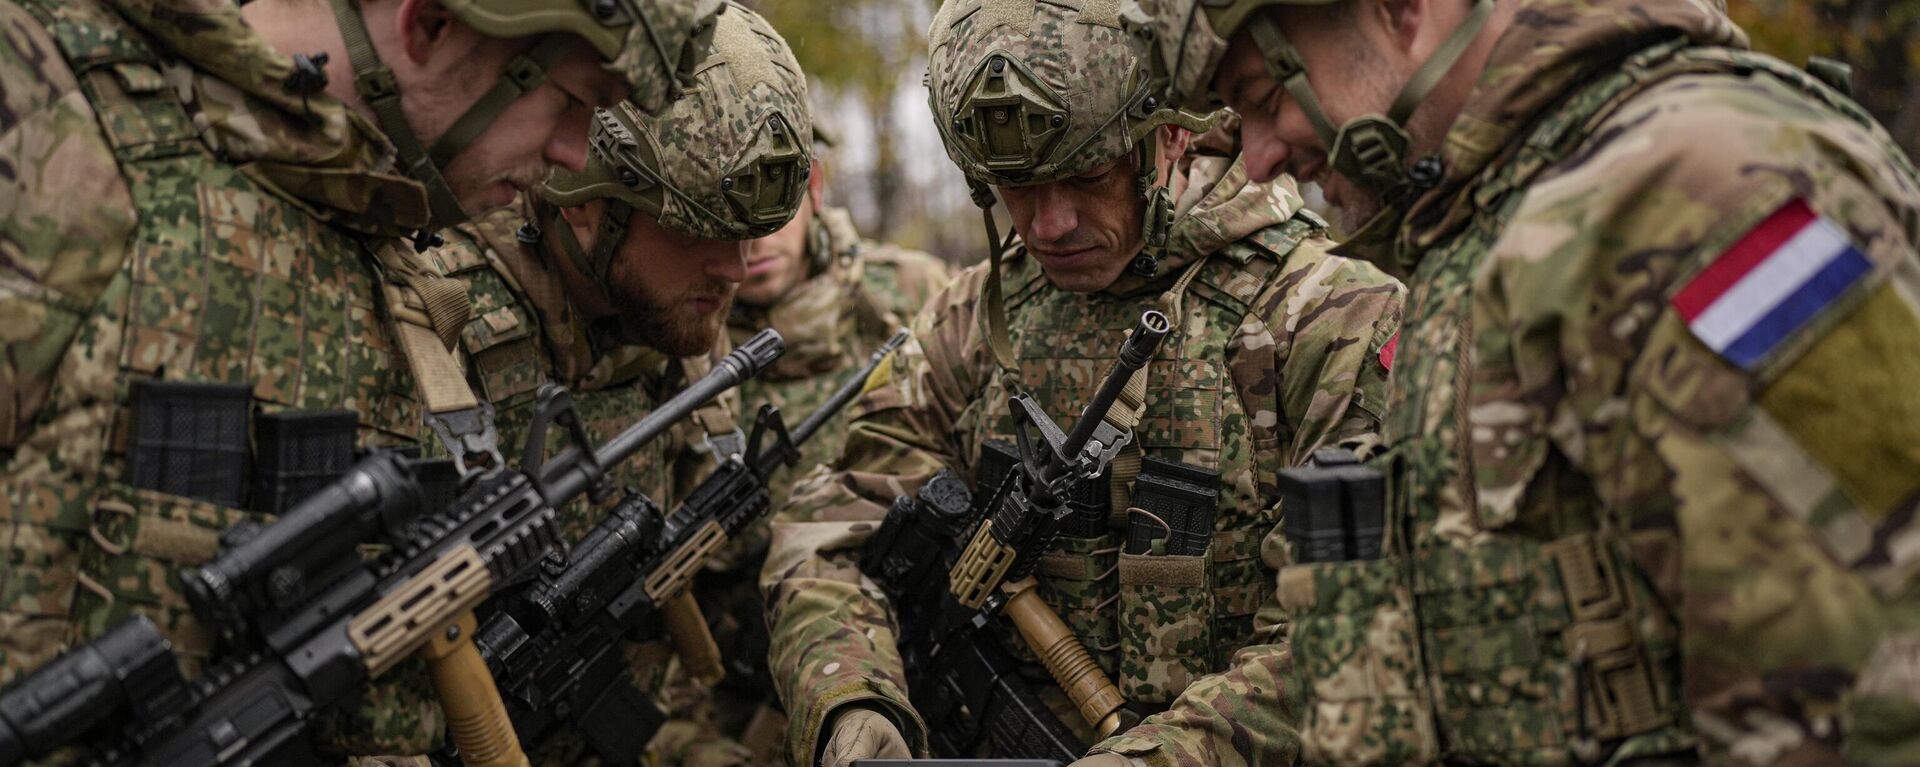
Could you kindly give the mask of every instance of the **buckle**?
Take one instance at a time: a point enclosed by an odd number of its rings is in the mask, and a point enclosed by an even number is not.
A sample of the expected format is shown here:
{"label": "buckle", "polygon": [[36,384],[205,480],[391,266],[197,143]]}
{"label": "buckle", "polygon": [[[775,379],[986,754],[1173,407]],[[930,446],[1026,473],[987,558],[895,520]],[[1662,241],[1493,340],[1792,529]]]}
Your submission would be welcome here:
{"label": "buckle", "polygon": [[1595,718],[1585,722],[1584,735],[1609,740],[1640,734],[1670,724],[1674,716],[1649,664],[1628,617],[1570,626],[1564,636],[1569,656],[1576,660],[1576,673],[1585,677],[1582,704]]}
{"label": "buckle", "polygon": [[514,83],[523,94],[536,88],[546,80],[548,75],[546,68],[532,56],[523,53],[516,56],[507,63],[502,77]]}
{"label": "buckle", "polygon": [[716,461],[721,461],[727,458],[743,456],[745,448],[745,435],[737,428],[731,431],[719,434],[708,433],[703,439],[701,445],[695,448],[696,452],[704,453],[713,455]]}
{"label": "buckle", "polygon": [[358,74],[355,79],[355,86],[362,98],[370,103],[396,97],[399,91],[396,79],[390,69],[383,67]]}
{"label": "buckle", "polygon": [[1553,541],[1542,546],[1542,551],[1552,560],[1559,575],[1562,590],[1574,622],[1579,623],[1608,618],[1619,614],[1625,606],[1617,570],[1611,556],[1602,550],[1596,537],[1590,534],[1581,534]]}
{"label": "buckle", "polygon": [[[477,407],[443,413],[429,413],[425,420],[449,454],[459,474],[464,478],[482,469],[497,468],[505,465],[498,447],[498,437],[494,421],[494,409],[490,403],[482,402]],[[487,462],[485,466],[469,462],[476,458],[485,458]]]}

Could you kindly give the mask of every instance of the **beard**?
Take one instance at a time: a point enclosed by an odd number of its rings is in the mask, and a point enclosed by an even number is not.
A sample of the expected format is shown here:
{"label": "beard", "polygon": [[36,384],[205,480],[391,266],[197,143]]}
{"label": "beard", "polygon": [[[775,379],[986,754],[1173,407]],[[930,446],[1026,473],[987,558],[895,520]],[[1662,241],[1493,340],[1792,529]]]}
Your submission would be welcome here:
{"label": "beard", "polygon": [[[736,286],[732,283],[717,280],[698,285],[673,298],[655,295],[638,275],[620,267],[617,261],[611,281],[610,297],[629,338],[674,357],[688,357],[706,353],[712,349],[723,329]],[[694,308],[694,302],[703,299],[719,301],[718,310],[703,313]]]}

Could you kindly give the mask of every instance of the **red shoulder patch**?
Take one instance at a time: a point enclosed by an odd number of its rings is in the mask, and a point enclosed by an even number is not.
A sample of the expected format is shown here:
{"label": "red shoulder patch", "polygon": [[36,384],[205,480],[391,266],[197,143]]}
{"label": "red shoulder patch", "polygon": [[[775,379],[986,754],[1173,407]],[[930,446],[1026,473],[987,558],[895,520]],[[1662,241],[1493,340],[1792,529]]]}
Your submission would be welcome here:
{"label": "red shoulder patch", "polygon": [[1378,354],[1379,360],[1385,369],[1390,371],[1392,367],[1397,352],[1398,336],[1398,331],[1386,344],[1384,344],[1381,348]]}

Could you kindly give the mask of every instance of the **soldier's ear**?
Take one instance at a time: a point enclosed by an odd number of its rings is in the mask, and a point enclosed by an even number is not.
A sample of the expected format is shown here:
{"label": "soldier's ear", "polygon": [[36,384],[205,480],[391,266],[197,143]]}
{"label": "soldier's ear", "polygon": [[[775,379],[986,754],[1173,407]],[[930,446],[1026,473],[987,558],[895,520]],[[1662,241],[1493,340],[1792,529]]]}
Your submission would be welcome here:
{"label": "soldier's ear", "polygon": [[417,65],[427,61],[435,49],[448,40],[461,25],[440,0],[402,0],[395,11],[394,23],[403,49],[410,60]]}
{"label": "soldier's ear", "polygon": [[1157,169],[1163,178],[1179,161],[1187,153],[1194,135],[1185,128],[1172,125],[1162,125],[1156,130],[1157,158]]}
{"label": "soldier's ear", "polygon": [[816,214],[823,207],[827,171],[823,161],[817,157],[812,162],[810,174],[807,181],[808,187],[809,203]]}
{"label": "soldier's ear", "polygon": [[1362,0],[1363,23],[1380,33],[1392,51],[1412,62],[1424,62],[1452,30],[1450,26],[1436,23],[1434,0]]}

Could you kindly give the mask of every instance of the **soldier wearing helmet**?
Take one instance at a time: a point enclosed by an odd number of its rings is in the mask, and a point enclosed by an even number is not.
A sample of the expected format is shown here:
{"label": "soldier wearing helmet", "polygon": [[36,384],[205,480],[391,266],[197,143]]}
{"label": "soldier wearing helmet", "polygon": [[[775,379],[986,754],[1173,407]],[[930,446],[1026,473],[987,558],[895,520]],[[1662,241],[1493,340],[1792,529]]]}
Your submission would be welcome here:
{"label": "soldier wearing helmet", "polygon": [[[1208,152],[1181,162],[1204,118],[1176,109],[1159,95],[1144,40],[1123,31],[1115,3],[950,0],[932,24],[928,82],[932,112],[950,158],[961,168],[986,215],[989,261],[965,272],[923,310],[887,384],[864,395],[840,460],[795,490],[763,571],[773,637],[771,665],[790,717],[788,758],[839,767],[864,757],[928,752],[930,728],[966,727],[913,709],[903,671],[895,636],[934,628],[897,624],[895,609],[854,568],[862,542],[893,500],[942,470],[975,478],[990,440],[1011,438],[1009,394],[1026,392],[1062,423],[1078,416],[1134,321],[1151,308],[1173,317],[1174,330],[1144,374],[1144,392],[1109,416],[1137,425],[1115,472],[1088,491],[1112,508],[1062,537],[1040,568],[1040,591],[1136,713],[1215,711],[1230,689],[1200,680],[1225,669],[1236,652],[1265,643],[1277,627],[1253,610],[1272,589],[1277,515],[1273,473],[1328,445],[1367,446],[1378,427],[1402,289],[1377,269],[1330,254],[1322,223],[1304,210],[1291,179],[1251,182],[1233,156]],[[1209,497],[1179,532],[1182,547],[1129,540],[1122,527],[1154,516],[1128,510],[1134,488],[1177,475]],[[988,738],[941,747],[939,756],[1037,756]],[[1122,733],[1133,744],[1191,741],[1194,735],[1152,721]],[[1060,720],[1087,746],[1112,734],[1068,714]],[[991,209],[1004,201],[1017,237],[1002,240]],[[1040,694],[1055,712],[1072,712],[1063,690],[1049,684]],[[1008,652],[1032,657],[1010,630]],[[1018,676],[1046,678],[1031,659]]]}
{"label": "soldier wearing helmet", "polygon": [[1395,459],[1379,466],[1394,493],[1380,515],[1391,530],[1377,559],[1304,563],[1281,571],[1277,606],[1290,620],[1290,647],[1247,664],[1244,710],[1268,712],[1194,756],[1253,763],[1300,757],[1317,764],[1909,764],[1920,745],[1916,557],[1911,548],[1920,491],[1920,399],[1896,371],[1920,366],[1920,176],[1885,131],[1848,98],[1845,66],[1814,60],[1806,72],[1750,50],[1720,4],[1673,0],[1141,0],[1126,13],[1157,41],[1171,96],[1186,104],[1223,100],[1243,115],[1247,166],[1257,177],[1291,171],[1322,180],[1358,230],[1349,250],[1408,275],[1415,307],[1404,329],[1386,433]]}
{"label": "soldier wearing helmet", "polygon": [[[569,388],[591,438],[609,439],[706,370],[731,347],[723,331],[734,293],[746,274],[746,241],[778,230],[796,216],[812,172],[812,122],[805,78],[785,41],[756,13],[734,5],[721,14],[707,60],[693,72],[686,93],[656,116],[624,103],[596,113],[583,170],[558,170],[536,190],[532,209],[498,213],[455,231],[448,246],[431,252],[443,272],[468,284],[480,311],[461,333],[468,368],[497,415],[504,443],[521,445],[542,384],[559,383]],[[716,455],[742,451],[740,396],[725,394],[612,472],[616,484],[642,492],[663,508],[673,509],[716,465]],[[651,642],[629,653],[644,690],[664,689],[671,719],[651,741],[649,764],[753,764],[730,728],[721,727],[705,682],[683,672],[667,679],[667,649]],[[571,763],[585,753],[583,740],[565,735],[528,747],[536,762]],[[560,513],[561,538],[577,541],[602,520],[596,509],[577,503]],[[732,641],[726,628],[744,623],[708,601],[708,576],[693,585],[721,642]],[[757,557],[729,554],[744,567],[757,567]],[[549,450],[563,445],[556,433]]]}
{"label": "soldier wearing helmet", "polygon": [[[174,573],[213,556],[223,529],[284,512],[304,480],[353,455],[300,453],[307,440],[359,449],[424,449],[474,471],[499,458],[485,403],[457,380],[425,373],[457,368],[451,351],[473,311],[458,282],[436,275],[414,249],[433,244],[425,232],[503,203],[554,165],[582,166],[592,105],[610,104],[630,90],[657,108],[685,77],[719,7],[717,0],[594,3],[395,0],[230,3],[223,0],[25,0],[0,3],[0,73],[10,97],[0,123],[12,192],[0,204],[1,314],[9,318],[0,381],[0,490],[7,563],[0,576],[0,681],[37,665],[63,645],[92,638],[137,611],[153,618],[194,675],[214,643],[189,610]],[[335,755],[428,752],[445,728],[414,663],[365,693],[364,705],[322,725],[321,752]]]}

